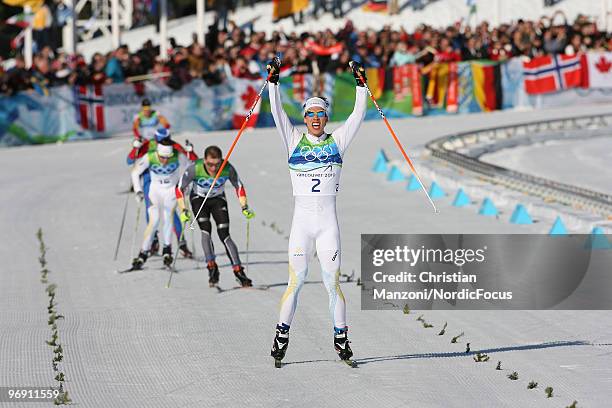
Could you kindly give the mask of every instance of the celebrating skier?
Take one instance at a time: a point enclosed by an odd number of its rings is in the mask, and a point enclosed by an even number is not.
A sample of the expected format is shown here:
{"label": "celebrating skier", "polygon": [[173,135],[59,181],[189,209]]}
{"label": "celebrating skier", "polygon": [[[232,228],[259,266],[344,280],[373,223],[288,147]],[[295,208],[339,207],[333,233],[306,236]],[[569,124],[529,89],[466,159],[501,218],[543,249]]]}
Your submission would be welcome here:
{"label": "celebrating skier", "polygon": [[[233,267],[234,274],[239,283],[244,287],[252,286],[252,282],[246,275],[242,266],[237,247],[231,237],[229,230],[229,216],[225,191],[225,183],[229,180],[235,189],[244,215],[248,220],[255,216],[254,212],[248,207],[245,189],[234,167],[228,162],[217,180],[201,210],[197,220],[202,233],[202,247],[204,251],[209,273],[209,285],[212,287],[216,286],[219,280],[219,270],[216,262],[211,233],[212,226],[210,216],[214,218],[217,228],[218,235],[224,246]],[[189,213],[185,206],[183,194],[189,185],[193,182],[190,197],[191,208],[195,213],[199,210],[221,164],[222,160],[222,152],[218,146],[210,146],[205,149],[203,159],[199,159],[185,171],[180,180],[177,192],[179,207],[182,212],[181,219],[184,221],[189,220]]]}
{"label": "celebrating skier", "polygon": [[141,175],[148,170],[151,178],[149,193],[150,206],[147,211],[149,219],[140,253],[133,261],[132,269],[140,269],[147,260],[153,239],[159,225],[161,213],[163,216],[163,224],[162,237],[164,246],[162,252],[164,265],[169,266],[173,263],[172,257],[171,238],[176,202],[175,187],[182,173],[189,163],[185,155],[179,155],[172,142],[167,139],[158,143],[155,151],[149,152],[137,161],[132,172],[132,181],[137,201],[142,202],[145,196],[141,182]]}
{"label": "celebrating skier", "polygon": [[[135,138],[133,144],[133,148],[128,155],[126,164],[131,165],[138,159],[150,152],[155,152],[160,141],[165,140],[170,141],[177,152],[185,156],[191,161],[195,161],[198,157],[193,151],[193,146],[187,141],[186,148],[171,139],[170,131],[167,128],[161,127],[156,130],[154,138],[143,142]],[[179,218],[179,215],[175,213],[174,218],[174,229],[176,236],[179,241],[179,249],[184,257],[192,259],[193,255],[189,249],[185,237],[181,238],[182,230],[182,225]],[[148,210],[150,205],[149,190],[151,180],[149,171],[147,170],[142,174],[142,178],[145,206],[147,211],[146,214],[146,222],[149,223]],[[157,232],[154,236],[150,251],[151,254],[157,254],[159,250],[159,244]]]}
{"label": "celebrating skier", "polygon": [[307,276],[310,257],[315,248],[321,267],[323,280],[329,296],[329,307],[334,329],[334,346],[341,359],[351,363],[352,351],[347,337],[346,310],[345,299],[339,285],[341,258],[340,233],[336,213],[336,196],[340,187],[340,176],[344,154],[359,128],[365,116],[367,92],[361,79],[366,80],[365,71],[361,65],[352,62],[353,73],[357,83],[354,109],[344,124],[330,134],[325,132],[329,105],[326,99],[319,97],[311,97],[303,104],[303,115],[308,133],[302,133],[293,126],[282,107],[279,85],[279,61],[275,59],[268,64],[269,82],[269,94],[272,114],[286,151],[295,200],[293,221],[289,241],[289,282],[281,301],[279,318],[271,352],[278,368],[288,348],[290,326],[296,309],[299,292]]}

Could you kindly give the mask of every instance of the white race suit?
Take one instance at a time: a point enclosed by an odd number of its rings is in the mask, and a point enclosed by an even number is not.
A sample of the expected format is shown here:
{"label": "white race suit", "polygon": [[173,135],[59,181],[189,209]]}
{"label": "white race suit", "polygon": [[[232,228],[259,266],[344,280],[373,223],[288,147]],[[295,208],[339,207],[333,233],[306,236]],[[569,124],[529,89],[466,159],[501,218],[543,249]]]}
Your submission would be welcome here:
{"label": "white race suit", "polygon": [[149,251],[162,214],[164,220],[162,233],[164,246],[170,246],[173,227],[173,216],[177,202],[176,197],[175,189],[180,177],[189,163],[187,158],[174,149],[174,155],[170,158],[166,164],[162,164],[156,151],[149,152],[137,160],[131,174],[135,193],[142,191],[140,175],[149,168],[151,180],[149,192],[149,197],[151,204],[148,209],[149,222],[145,230],[142,247],[142,251]]}
{"label": "white race suit", "polygon": [[302,133],[293,126],[283,109],[278,85],[270,83],[269,94],[272,114],[286,150],[295,200],[294,213],[288,247],[289,267],[289,280],[287,288],[281,300],[279,324],[290,326],[296,309],[299,292],[307,276],[309,259],[315,248],[321,266],[322,278],[329,296],[329,308],[334,327],[340,329],[346,327],[346,305],[344,296],[339,285],[341,258],[340,235],[336,212],[336,196],[340,187],[340,176],[344,154],[357,132],[365,116],[366,110],[367,90],[363,87],[356,87],[356,97],[353,111],[344,124],[330,134],[323,133],[320,137]]}

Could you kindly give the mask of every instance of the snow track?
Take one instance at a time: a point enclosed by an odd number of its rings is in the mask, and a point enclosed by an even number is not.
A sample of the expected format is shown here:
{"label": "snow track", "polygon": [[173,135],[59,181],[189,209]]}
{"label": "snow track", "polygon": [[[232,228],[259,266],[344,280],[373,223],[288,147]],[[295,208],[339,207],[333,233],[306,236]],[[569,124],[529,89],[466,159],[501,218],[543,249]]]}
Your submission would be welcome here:
{"label": "snow track", "polygon": [[[320,281],[319,267],[313,264],[302,292],[284,368],[275,370],[269,352],[277,316],[277,307],[287,279],[286,248],[292,213],[290,182],[279,137],[273,128],[245,133],[232,159],[245,184],[252,208],[258,213],[251,223],[250,276],[256,284],[272,285],[268,291],[240,290],[220,293],[207,287],[207,274],[192,260],[179,259],[171,290],[164,288],[169,272],[161,270],[161,258],[151,258],[147,270],[118,276],[114,271],[129,264],[129,246],[135,215],[135,202],[130,200],[124,238],[117,263],[111,262],[129,173],[124,161],[129,144],[126,139],[7,149],[0,151],[3,166],[0,223],[4,236],[0,250],[4,265],[0,273],[0,386],[41,386],[53,384],[45,298],[39,279],[37,228],[42,226],[48,248],[49,279],[58,285],[56,302],[66,318],[58,324],[64,350],[66,385],[74,402],[84,407],[321,407],[342,405],[349,407],[471,407],[475,406],[526,407],[565,407],[577,399],[579,407],[609,407],[612,385],[612,318],[609,311],[425,311],[424,318],[436,327],[426,330],[415,319],[420,313],[360,311],[360,288],[354,282],[341,284],[347,299],[351,342],[359,368],[352,370],[339,362],[333,348],[326,293]],[[343,273],[359,272],[360,233],[513,233],[546,232],[546,225],[519,226],[477,215],[477,208],[458,209],[451,206],[452,196],[436,202],[442,212],[435,217],[423,193],[409,193],[369,171],[378,148],[394,151],[393,142],[380,121],[366,122],[347,154],[338,209],[343,241]],[[604,111],[609,107],[573,108],[544,112],[512,112],[452,117],[413,119],[390,122],[410,153],[415,147],[449,132],[498,124]],[[200,153],[206,144],[216,143],[226,150],[234,133],[220,132],[203,135],[178,135],[179,142],[188,136]],[[245,224],[230,189],[231,232],[240,250],[245,251]],[[219,285],[225,289],[236,286],[229,267],[223,266]],[[468,341],[473,352],[484,350],[492,360],[479,364],[464,350]],[[543,393],[546,386],[553,386],[555,396],[548,400]],[[530,380],[540,383],[535,391],[525,388]],[[450,344],[450,338],[465,331],[457,344]],[[513,371],[520,373],[517,382],[505,377]],[[444,336],[437,335],[445,321],[449,323]],[[217,252],[223,248],[215,236]],[[503,370],[494,370],[500,359]]]}

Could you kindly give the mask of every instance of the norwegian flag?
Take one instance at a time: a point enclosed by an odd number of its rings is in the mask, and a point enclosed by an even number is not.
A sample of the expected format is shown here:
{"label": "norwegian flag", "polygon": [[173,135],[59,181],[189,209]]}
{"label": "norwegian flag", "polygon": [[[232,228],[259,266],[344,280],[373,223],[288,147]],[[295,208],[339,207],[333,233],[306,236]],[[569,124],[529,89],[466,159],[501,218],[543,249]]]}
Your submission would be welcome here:
{"label": "norwegian flag", "polygon": [[86,86],[82,85],[76,87],[77,113],[77,119],[82,128],[85,129],[94,130],[98,132],[104,132],[105,128],[104,113],[104,102],[102,85],[92,85]]}
{"label": "norwegian flag", "polygon": [[[238,79],[236,78],[232,81],[234,86],[234,100],[232,124],[234,129],[240,129],[250,110],[257,96],[257,92],[261,86],[261,80],[256,80]],[[261,98],[254,109],[252,114],[247,123],[247,127],[255,127],[256,125],[261,105]]]}
{"label": "norwegian flag", "polygon": [[582,85],[582,64],[580,55],[571,55],[557,54],[538,57],[523,62],[523,69],[525,89],[528,94],[537,94],[548,93],[570,88],[578,87]]}

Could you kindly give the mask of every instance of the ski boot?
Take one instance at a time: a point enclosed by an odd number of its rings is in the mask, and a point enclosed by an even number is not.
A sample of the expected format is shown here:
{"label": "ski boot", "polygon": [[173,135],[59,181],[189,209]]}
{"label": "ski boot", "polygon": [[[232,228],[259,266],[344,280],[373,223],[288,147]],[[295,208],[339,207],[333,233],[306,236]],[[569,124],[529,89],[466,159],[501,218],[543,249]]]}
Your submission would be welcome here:
{"label": "ski boot", "polygon": [[184,258],[193,259],[193,254],[189,249],[185,240],[182,240],[179,244],[179,249],[181,253]]}
{"label": "ski boot", "polygon": [[141,251],[136,258],[133,259],[132,264],[131,270],[141,270],[148,257],[148,253],[144,251]]}
{"label": "ski boot", "polygon": [[162,252],[163,260],[163,264],[168,267],[171,267],[173,262],[172,251],[172,249],[170,245],[166,246],[164,246]]}
{"label": "ski boot", "polygon": [[338,328],[334,327],[334,347],[340,358],[343,361],[352,367],[355,367],[355,363],[351,359],[353,353],[351,349],[349,344],[350,342],[347,335],[348,329],[347,327],[343,328]]}
{"label": "ski boot", "polygon": [[159,241],[158,237],[157,232],[156,232],[153,238],[152,244],[151,245],[150,254],[153,255],[158,255],[159,251]]}
{"label": "ski boot", "polygon": [[276,368],[281,368],[281,362],[285,355],[288,347],[289,339],[289,326],[283,323],[276,326],[276,332],[271,351],[271,355],[274,359]]}
{"label": "ski boot", "polygon": [[233,271],[237,281],[241,284],[242,287],[251,287],[252,283],[251,279],[248,278],[244,272],[244,268],[241,265],[237,265],[233,267]]}
{"label": "ski boot", "polygon": [[218,266],[214,260],[213,261],[209,261],[207,265],[207,268],[209,272],[209,287],[214,287],[218,284],[219,278],[219,271]]}

